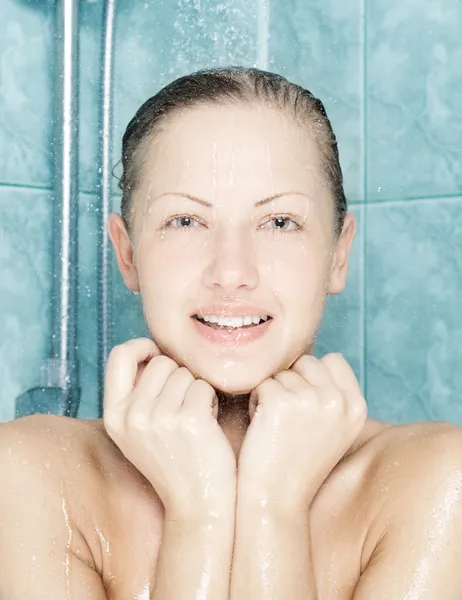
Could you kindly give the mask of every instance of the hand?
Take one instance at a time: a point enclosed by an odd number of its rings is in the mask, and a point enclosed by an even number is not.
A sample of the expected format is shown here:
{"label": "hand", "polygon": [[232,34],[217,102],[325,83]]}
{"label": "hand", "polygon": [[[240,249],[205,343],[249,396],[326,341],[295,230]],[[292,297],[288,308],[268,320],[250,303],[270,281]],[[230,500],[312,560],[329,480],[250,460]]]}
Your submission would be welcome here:
{"label": "hand", "polygon": [[153,341],[147,338],[138,338],[115,347],[110,354],[107,366],[104,399],[104,425],[109,435],[126,457],[151,483],[164,505],[167,519],[176,520],[217,515],[235,504],[236,486],[236,462],[234,453],[217,421],[218,403],[213,387],[204,381],[194,377],[187,368],[178,366],[172,359],[162,355]]}
{"label": "hand", "polygon": [[240,452],[238,474],[239,495],[249,493],[252,498],[288,509],[307,510],[312,500],[327,476],[350,447],[364,427],[367,415],[367,406],[354,373],[341,354],[329,354],[319,360],[312,356],[302,356],[289,370],[283,371],[259,385],[252,393],[249,406],[251,421]]}

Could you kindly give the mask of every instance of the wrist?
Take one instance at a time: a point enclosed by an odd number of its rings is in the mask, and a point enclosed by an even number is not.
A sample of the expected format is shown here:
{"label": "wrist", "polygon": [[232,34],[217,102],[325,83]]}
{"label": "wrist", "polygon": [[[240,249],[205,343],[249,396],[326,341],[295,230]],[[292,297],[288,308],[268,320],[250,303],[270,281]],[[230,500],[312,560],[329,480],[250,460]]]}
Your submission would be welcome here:
{"label": "wrist", "polygon": [[177,520],[170,520],[166,516],[163,527],[163,537],[167,536],[174,539],[194,539],[199,543],[205,543],[212,546],[223,546],[227,539],[231,542],[234,537],[235,527],[235,513],[231,514],[222,514],[219,516],[207,516],[201,515],[191,516]]}
{"label": "wrist", "polygon": [[244,511],[254,511],[267,514],[270,517],[292,520],[302,520],[307,518],[312,502],[314,496],[300,497],[290,493],[280,486],[278,490],[271,490],[263,486],[259,487],[253,482],[248,485],[243,482],[239,482],[238,488],[236,513]]}
{"label": "wrist", "polygon": [[234,500],[218,504],[214,506],[174,507],[165,507],[165,522],[173,523],[190,528],[198,528],[212,526],[225,526],[230,523],[234,523],[236,502],[235,497]]}

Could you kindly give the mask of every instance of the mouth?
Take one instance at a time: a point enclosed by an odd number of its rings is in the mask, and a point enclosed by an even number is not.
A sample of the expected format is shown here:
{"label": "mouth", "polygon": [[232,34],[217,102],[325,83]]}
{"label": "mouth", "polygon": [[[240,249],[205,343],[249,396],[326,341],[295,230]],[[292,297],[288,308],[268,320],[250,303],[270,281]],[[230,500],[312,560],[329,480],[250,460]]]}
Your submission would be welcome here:
{"label": "mouth", "polygon": [[230,332],[235,331],[251,329],[256,328],[268,323],[273,318],[269,315],[257,316],[231,317],[205,316],[200,316],[196,314],[191,316],[193,318],[203,325],[212,329]]}
{"label": "mouth", "polygon": [[251,343],[263,338],[271,325],[273,318],[269,316],[238,316],[240,317],[202,315],[202,317],[196,314],[191,316],[191,320],[195,330],[203,339],[212,344],[227,347],[232,347],[233,351],[238,346],[245,344]]}

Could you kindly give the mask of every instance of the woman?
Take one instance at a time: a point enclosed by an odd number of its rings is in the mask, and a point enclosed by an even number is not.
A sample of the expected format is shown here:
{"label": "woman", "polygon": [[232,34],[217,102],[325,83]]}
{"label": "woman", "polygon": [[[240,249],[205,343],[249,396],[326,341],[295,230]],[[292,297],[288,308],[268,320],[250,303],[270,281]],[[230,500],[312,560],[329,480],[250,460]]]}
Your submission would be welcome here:
{"label": "woman", "polygon": [[312,355],[326,297],[343,291],[356,223],[348,212],[335,138],[321,102],[305,90],[272,73],[238,67],[203,71],[176,80],[145,103],[131,121],[123,138],[122,215],[111,215],[109,231],[126,286],[142,296],[145,318],[154,339],[135,339],[113,349],[107,364],[104,422],[35,416],[1,427],[2,480],[8,483],[0,501],[0,598],[97,598],[278,600],[353,599],[458,599],[462,592],[462,577],[457,559],[462,547],[462,438],[459,428],[441,423],[395,427],[366,418],[366,404],[352,370],[340,354],[330,354],[319,360]]}

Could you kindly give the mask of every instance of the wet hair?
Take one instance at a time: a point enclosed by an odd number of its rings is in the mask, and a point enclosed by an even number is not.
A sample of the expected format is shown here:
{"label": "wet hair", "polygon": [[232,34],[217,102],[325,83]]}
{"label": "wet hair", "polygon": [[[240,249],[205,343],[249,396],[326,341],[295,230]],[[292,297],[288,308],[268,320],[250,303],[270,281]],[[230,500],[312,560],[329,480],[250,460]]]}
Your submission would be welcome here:
{"label": "wet hair", "polygon": [[155,137],[167,124],[167,120],[186,108],[211,105],[242,104],[261,104],[271,107],[276,107],[290,115],[302,125],[306,125],[313,133],[321,154],[321,162],[325,177],[333,198],[335,219],[334,228],[337,235],[341,233],[347,208],[347,201],[344,191],[342,170],[340,165],[338,147],[336,138],[322,102],[306,89],[289,81],[280,75],[254,68],[247,68],[239,66],[229,66],[202,70],[180,77],[164,87],[141,106],[127,127],[122,140],[122,175],[119,181],[119,186],[122,191],[121,214],[127,230],[130,231],[133,193],[136,189],[142,172],[138,151]]}

